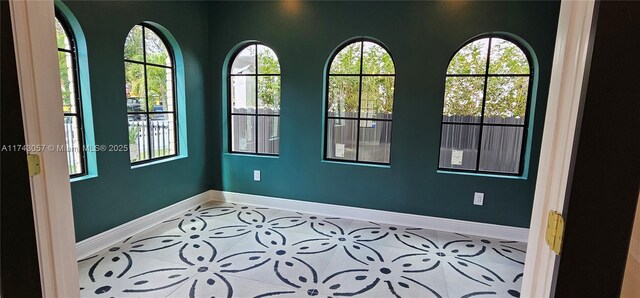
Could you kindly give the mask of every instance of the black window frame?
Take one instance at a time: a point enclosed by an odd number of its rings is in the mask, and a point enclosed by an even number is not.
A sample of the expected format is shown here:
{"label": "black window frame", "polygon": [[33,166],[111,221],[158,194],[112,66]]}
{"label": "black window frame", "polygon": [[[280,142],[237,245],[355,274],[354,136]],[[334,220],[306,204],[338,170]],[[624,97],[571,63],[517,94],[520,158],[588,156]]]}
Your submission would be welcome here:
{"label": "black window frame", "polygon": [[[393,123],[393,116],[389,119],[382,119],[361,117],[362,91],[362,78],[369,76],[374,77],[385,76],[394,78],[394,86],[392,110],[395,110],[395,89],[397,81],[396,63],[390,50],[381,42],[372,38],[362,37],[357,37],[349,40],[341,44],[331,55],[325,71],[325,78],[324,121],[324,145],[323,149],[324,160],[328,161],[344,163],[364,164],[390,166],[392,159],[392,150],[393,144],[392,137],[393,125],[391,125],[391,130],[389,138],[390,145],[389,152],[389,162],[359,161],[359,150],[361,121],[380,121]],[[329,116],[329,99],[330,77],[332,76],[340,77],[338,76],[354,77],[358,76],[359,81],[358,107],[357,111],[358,117],[349,117]],[[353,120],[357,121],[356,150],[356,156],[355,160],[332,158],[328,157],[328,124],[331,119],[346,120]],[[364,54],[364,42],[371,42],[383,48],[391,58],[394,69],[393,74],[363,74]],[[331,65],[338,54],[345,48],[355,43],[360,43],[360,65],[359,74],[331,74]]]}
{"label": "black window frame", "polygon": [[[146,110],[139,112],[130,112],[127,106],[127,128],[130,115],[145,115],[147,124],[147,138],[148,146],[146,147],[147,153],[150,158],[133,162],[130,159],[131,166],[153,162],[178,156],[180,153],[179,126],[178,112],[177,91],[176,59],[171,45],[161,31],[146,23],[142,22],[131,28],[129,32],[137,26],[142,26],[142,48],[143,62],[124,58],[124,62],[137,64],[143,66],[145,85],[145,92]],[[147,66],[160,67],[160,68],[171,69],[172,74],[173,96],[172,94],[173,104],[173,111],[151,112],[149,102],[149,93],[147,71]],[[174,154],[170,154],[159,157],[152,157],[153,148],[152,150],[153,143],[150,131],[151,124],[150,115],[161,115],[164,114],[173,114],[175,149]],[[163,43],[171,60],[171,66],[162,65],[148,62],[146,60],[147,53],[146,48],[145,29],[152,31]]]}
{"label": "black window frame", "polygon": [[[88,174],[87,166],[86,140],[85,135],[81,88],[79,78],[80,78],[79,71],[77,47],[77,42],[68,20],[61,11],[55,8],[55,17],[62,27],[69,42],[71,49],[65,49],[57,47],[58,52],[64,52],[70,54],[72,61],[72,69],[74,84],[76,113],[70,113],[64,112],[64,117],[77,117],[78,131],[80,145],[78,149],[80,156],[81,172],[74,174],[70,174],[70,178],[75,178],[84,176]],[[67,150],[71,150],[73,148],[67,148]]]}
{"label": "black window frame", "polygon": [[[446,80],[450,77],[484,77],[481,117],[479,123],[461,122],[451,122],[443,121],[442,112],[440,115],[440,140],[438,150],[438,158],[437,171],[468,173],[473,174],[484,174],[502,176],[523,177],[525,169],[526,152],[530,127],[530,111],[532,104],[532,97],[535,74],[535,66],[532,54],[528,48],[524,46],[522,42],[511,36],[506,34],[492,33],[487,33],[476,36],[466,41],[454,51],[450,58],[445,71],[445,87],[444,91],[446,95]],[[484,123],[484,116],[486,100],[487,85],[489,77],[528,77],[527,100],[523,124],[500,124]],[[495,171],[484,171],[479,169],[482,149],[482,132],[484,127],[519,127],[523,128],[520,152],[520,156],[518,172],[514,173]],[[475,126],[479,127],[479,131],[477,155],[475,166],[475,170],[448,168],[440,167],[440,160],[442,141],[442,131],[444,125],[458,125]],[[529,74],[490,74],[489,71],[491,55],[491,42],[495,38],[502,39],[512,43],[522,51],[527,59],[529,67]],[[452,60],[458,52],[469,44],[478,40],[489,38],[485,69],[484,73],[480,74],[447,74],[449,66]],[[443,95],[443,102],[442,111],[444,111],[444,102],[446,99]]]}
{"label": "black window frame", "polygon": [[[269,48],[278,57],[278,56],[271,47],[260,41],[253,41],[244,44],[233,53],[227,67],[227,119],[228,141],[228,152],[234,154],[241,154],[261,156],[280,156],[280,148],[278,148],[278,153],[259,153],[258,143],[259,129],[258,120],[260,116],[265,117],[273,117],[278,118],[278,130],[280,131],[281,121],[280,112],[277,114],[259,114],[259,101],[258,86],[259,82],[258,77],[263,76],[276,76],[280,78],[280,86],[282,86],[282,69],[280,67],[280,73],[278,74],[259,74],[258,53],[258,46],[263,46]],[[233,106],[231,88],[232,78],[237,76],[238,77],[255,77],[255,113],[239,113],[233,112]],[[255,152],[239,151],[233,151],[233,115],[238,116],[251,116],[255,118],[254,126]],[[232,74],[232,67],[238,55],[243,51],[251,46],[255,46],[256,50],[255,55],[255,61],[256,69],[254,74]],[[280,107],[282,104],[282,92],[281,90],[280,99]],[[278,58],[278,65],[280,66],[280,62]]]}

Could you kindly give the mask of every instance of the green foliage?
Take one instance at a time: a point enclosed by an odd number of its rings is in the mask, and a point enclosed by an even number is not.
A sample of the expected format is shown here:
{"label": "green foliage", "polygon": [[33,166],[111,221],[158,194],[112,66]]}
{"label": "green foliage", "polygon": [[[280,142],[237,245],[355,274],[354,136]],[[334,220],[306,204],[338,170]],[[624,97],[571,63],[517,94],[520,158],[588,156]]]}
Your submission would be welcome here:
{"label": "green foliage", "polygon": [[[259,76],[257,84],[258,86],[258,94],[259,108],[280,109],[281,89],[281,85],[280,76]],[[258,45],[258,74],[280,74],[280,67],[276,54],[269,48],[262,45]]]}
{"label": "green foliage", "polygon": [[393,110],[394,82],[395,77],[385,76],[367,76],[362,78],[362,89],[361,112],[365,114],[365,117],[375,117],[379,114],[392,114]]}
{"label": "green foliage", "polygon": [[354,113],[358,111],[359,80],[359,76],[329,76],[329,111],[340,115],[346,112],[350,113]]}
{"label": "green foliage", "polygon": [[72,73],[73,69],[71,64],[72,62],[69,56],[70,54],[65,52],[59,51],[58,54],[59,62],[59,66],[61,85],[61,89],[63,104],[63,112],[71,112],[72,104],[72,92],[73,87],[72,83],[73,77]]}
{"label": "green foliage", "polygon": [[[374,117],[380,114],[390,115],[393,111],[394,85],[394,76],[362,76],[362,88],[360,88],[360,67],[363,74],[395,74],[394,62],[387,51],[377,44],[365,41],[353,43],[343,48],[335,57],[331,63],[329,82],[329,112],[336,114],[349,113],[357,113],[359,108],[364,117]],[[331,74],[349,74],[354,76],[331,76]],[[359,97],[361,97],[362,107],[359,106]]]}
{"label": "green foliage", "polygon": [[[172,73],[166,68],[151,66],[146,66],[146,74],[147,78],[145,83],[145,70],[143,65],[129,62],[125,62],[125,74],[128,93],[127,98],[132,97],[142,99],[148,97],[150,106],[157,105],[162,105],[166,108],[172,82]],[[125,41],[124,55],[125,59],[141,62],[146,58],[146,62],[161,65],[169,65],[170,60],[168,52],[162,40],[152,31],[137,24],[129,33]],[[146,49],[143,49],[143,29],[144,31]]]}
{"label": "green foliage", "polygon": [[469,43],[457,52],[451,60],[446,74],[482,74],[486,73],[486,68],[488,44],[488,38],[485,38]]}
{"label": "green foliage", "polygon": [[258,90],[259,108],[265,108],[276,109],[276,110],[280,108],[280,99],[281,85],[279,76],[258,76]]}
{"label": "green foliage", "polygon": [[144,58],[143,57],[143,46],[142,35],[143,27],[136,24],[131,30],[127,36],[125,40],[124,55],[125,59],[131,60],[138,61],[142,62]]}
{"label": "green foliage", "polygon": [[452,116],[481,116],[482,100],[484,89],[484,77],[447,77],[445,88],[445,97],[443,115]]}
{"label": "green foliage", "polygon": [[129,126],[129,130],[128,134],[129,144],[135,144],[138,136],[140,132],[141,128],[140,126]]}
{"label": "green foliage", "polygon": [[[502,118],[517,117],[524,117],[526,110],[529,78],[525,76],[502,76],[500,77],[489,77],[486,89],[485,117],[498,117]],[[477,77],[460,77],[448,76],[446,80],[443,116],[481,116],[485,77],[481,76]],[[529,74],[530,69],[527,58],[520,48],[508,41],[493,37],[490,53],[489,74]],[[486,74],[487,66],[487,53],[489,38],[485,38],[470,43],[461,49],[452,59],[447,70],[447,74]]]}
{"label": "green foliage", "polygon": [[[73,87],[72,83],[73,77],[72,73],[73,69],[72,61],[69,53],[58,50],[59,66],[63,107],[64,112],[71,112]],[[59,21],[56,18],[56,36],[58,48],[71,49],[71,46],[67,35]]]}
{"label": "green foliage", "polygon": [[331,63],[330,70],[330,74],[349,74],[356,75],[360,74],[361,43],[362,42],[356,42],[347,46],[340,51],[335,57]]}
{"label": "green foliage", "polygon": [[490,77],[488,81],[487,92],[487,97],[485,105],[485,117],[499,117],[503,118],[514,117],[519,118],[524,116],[526,112],[527,95],[529,79],[528,77]]}

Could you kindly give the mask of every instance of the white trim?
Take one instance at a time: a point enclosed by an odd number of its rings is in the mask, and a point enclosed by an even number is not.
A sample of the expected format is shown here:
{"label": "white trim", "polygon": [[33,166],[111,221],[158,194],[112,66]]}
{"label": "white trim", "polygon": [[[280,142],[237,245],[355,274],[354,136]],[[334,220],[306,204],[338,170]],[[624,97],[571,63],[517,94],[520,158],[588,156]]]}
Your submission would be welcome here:
{"label": "white trim", "polygon": [[381,223],[415,227],[487,237],[526,242],[528,237],[528,229],[523,228],[442,218],[394,212],[312,202],[232,192],[213,190],[212,195],[213,200],[218,201],[245,204],[298,212],[368,221],[372,220]]}
{"label": "white trim", "polygon": [[[10,8],[20,94],[26,145],[36,146],[41,145],[61,146],[65,144],[59,71],[54,25],[54,5],[52,1],[35,1],[15,0],[10,2]],[[30,178],[31,193],[42,294],[43,297],[79,297],[79,282],[76,261],[71,194],[66,154],[61,151],[35,149],[31,154],[39,154],[41,162],[41,174]]]}
{"label": "white trim", "polygon": [[521,295],[523,297],[547,297],[552,295],[556,256],[546,245],[544,237],[548,210],[556,210],[562,213],[570,170],[574,141],[582,93],[585,89],[586,76],[591,39],[593,35],[592,28],[595,4],[594,0],[583,1],[562,1],[560,10],[558,27],[544,129],[539,167],[533,207]]}
{"label": "white trim", "polygon": [[99,251],[125,239],[130,236],[150,228],[178,214],[212,200],[213,196],[213,192],[209,190],[161,209],[128,222],[96,235],[81,241],[76,244],[77,256],[78,260],[88,257]]}

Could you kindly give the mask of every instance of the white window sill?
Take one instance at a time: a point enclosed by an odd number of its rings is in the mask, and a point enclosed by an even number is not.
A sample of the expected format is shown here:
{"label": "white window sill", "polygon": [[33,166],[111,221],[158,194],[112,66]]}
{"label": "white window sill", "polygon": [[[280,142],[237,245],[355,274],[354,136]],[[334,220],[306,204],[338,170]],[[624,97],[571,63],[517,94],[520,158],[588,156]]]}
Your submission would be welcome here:
{"label": "white window sill", "polygon": [[177,160],[183,159],[187,157],[187,155],[179,155],[173,157],[161,159],[157,160],[134,165],[131,166],[131,169],[136,169],[154,165],[170,162]]}

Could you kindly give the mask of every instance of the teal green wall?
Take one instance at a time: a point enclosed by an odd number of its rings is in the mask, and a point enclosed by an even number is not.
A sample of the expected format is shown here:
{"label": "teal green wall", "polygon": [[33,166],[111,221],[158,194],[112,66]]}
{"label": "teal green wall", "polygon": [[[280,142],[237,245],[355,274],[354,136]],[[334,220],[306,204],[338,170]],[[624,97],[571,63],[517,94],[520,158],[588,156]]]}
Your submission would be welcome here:
{"label": "teal green wall", "polygon": [[[213,173],[213,188],[222,190],[319,202],[523,227],[528,227],[532,205],[560,2],[454,1],[430,2],[301,2],[298,12],[288,12],[282,2],[234,2],[211,2],[209,19],[210,67],[214,79],[206,84],[213,92],[211,113],[213,132],[209,137],[216,139],[216,146],[210,151],[213,157],[210,169]],[[455,50],[468,39],[481,33],[495,31],[508,32],[523,38],[533,49],[538,59],[538,85],[528,178],[516,179],[437,173],[440,125],[444,90],[444,75],[449,59]],[[355,36],[369,36],[381,40],[390,49],[396,64],[396,81],[391,164],[390,168],[322,162],[323,106],[323,72],[327,58],[335,48],[344,41]],[[259,40],[271,47],[279,57],[282,71],[281,139],[279,158],[268,158],[227,153],[226,99],[223,81],[225,59],[233,47],[246,40]],[[472,206],[474,191],[485,192],[485,206]],[[262,181],[254,183],[252,172],[255,168],[262,171]]]}
{"label": "teal green wall", "polygon": [[[215,189],[303,200],[525,227],[529,224],[560,2],[338,2],[301,2],[298,13],[287,12],[281,2],[111,1],[64,1],[83,29],[87,45],[95,144],[128,144],[124,85],[123,42],[131,27],[144,20],[163,25],[179,43],[185,63],[185,101],[188,131],[188,157],[134,169],[130,167],[128,152],[97,152],[98,177],[72,182],[73,205],[76,236],[79,241],[209,189]],[[509,32],[523,38],[533,48],[538,59],[538,86],[528,179],[500,178],[437,173],[441,108],[444,89],[444,75],[449,58],[464,41],[478,34],[491,31]],[[379,39],[389,47],[396,62],[397,77],[393,129],[392,164],[389,168],[322,162],[323,89],[324,67],[330,54],[340,43],[354,36],[369,36]],[[232,47],[246,40],[260,40],[273,48],[280,58],[282,71],[281,155],[277,158],[227,154],[226,99],[223,95],[223,65]],[[473,191],[485,192],[485,205],[480,207],[472,205]],[[254,169],[262,170],[262,182],[254,182],[251,175]]]}
{"label": "teal green wall", "polygon": [[75,16],[82,27],[87,45],[95,141],[97,145],[128,144],[128,135],[124,89],[125,84],[123,54],[124,41],[131,27],[143,21],[150,21],[161,25],[171,33],[180,46],[184,60],[186,85],[177,87],[184,89],[186,108],[177,113],[187,113],[188,157],[138,168],[131,169],[128,152],[97,152],[98,177],[72,182],[72,192],[76,237],[79,241],[212,188],[213,177],[217,174],[212,171],[211,149],[214,145],[213,132],[210,125],[212,117],[212,101],[210,97],[208,72],[208,4],[190,1],[175,2],[85,1],[65,1],[64,3]]}

